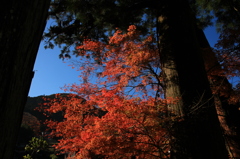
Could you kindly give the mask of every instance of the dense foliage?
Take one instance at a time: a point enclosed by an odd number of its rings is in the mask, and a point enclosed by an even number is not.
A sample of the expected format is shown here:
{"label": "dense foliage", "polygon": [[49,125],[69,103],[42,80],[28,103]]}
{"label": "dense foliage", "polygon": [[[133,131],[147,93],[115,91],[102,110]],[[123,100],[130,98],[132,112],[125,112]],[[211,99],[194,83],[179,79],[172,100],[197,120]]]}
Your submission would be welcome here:
{"label": "dense foliage", "polygon": [[[171,119],[166,117],[166,105],[168,101],[159,98],[160,89],[159,82],[159,67],[156,62],[158,54],[154,44],[154,40],[151,36],[147,37],[143,41],[136,30],[136,26],[130,26],[127,33],[123,34],[120,30],[117,30],[113,37],[110,38],[109,44],[93,41],[86,39],[83,44],[77,48],[80,54],[89,54],[79,68],[85,81],[80,85],[73,85],[69,88],[79,96],[71,95],[63,98],[59,97],[42,107],[47,113],[55,113],[59,111],[63,111],[65,120],[58,122],[52,120],[47,122],[48,126],[52,129],[51,135],[61,137],[56,147],[64,152],[77,152],[76,156],[83,158],[89,158],[93,155],[99,155],[111,158],[126,158],[132,156],[143,158],[155,157],[158,158],[168,158],[169,154],[169,139],[170,135],[168,131],[174,118]],[[93,76],[98,84],[91,84]],[[101,61],[97,64],[91,63],[91,61]],[[103,59],[95,59],[100,56]],[[135,91],[139,93],[132,93]]]}

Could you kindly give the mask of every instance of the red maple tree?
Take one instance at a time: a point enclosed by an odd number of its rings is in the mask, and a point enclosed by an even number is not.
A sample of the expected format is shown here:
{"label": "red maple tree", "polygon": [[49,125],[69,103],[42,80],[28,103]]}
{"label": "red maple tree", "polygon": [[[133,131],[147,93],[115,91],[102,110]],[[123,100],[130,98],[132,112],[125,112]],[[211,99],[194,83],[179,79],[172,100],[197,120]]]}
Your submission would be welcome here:
{"label": "red maple tree", "polygon": [[51,135],[61,138],[55,148],[65,153],[74,154],[74,158],[90,158],[97,155],[106,158],[127,158],[131,157],[142,158],[168,158],[170,147],[169,140],[170,136],[169,129],[175,117],[167,118],[166,105],[174,99],[160,99],[162,88],[159,61],[159,55],[153,36],[143,37],[136,31],[136,27],[132,25],[125,34],[117,29],[114,35],[110,39],[108,44],[87,39],[77,48],[84,63],[78,63],[83,81],[80,85],[74,84],[66,87],[67,90],[73,93],[66,97],[57,96],[53,99],[43,105],[42,108],[46,113],[54,113],[62,111],[64,115],[64,120],[60,122],[54,121],[46,121],[48,127],[52,130]]}

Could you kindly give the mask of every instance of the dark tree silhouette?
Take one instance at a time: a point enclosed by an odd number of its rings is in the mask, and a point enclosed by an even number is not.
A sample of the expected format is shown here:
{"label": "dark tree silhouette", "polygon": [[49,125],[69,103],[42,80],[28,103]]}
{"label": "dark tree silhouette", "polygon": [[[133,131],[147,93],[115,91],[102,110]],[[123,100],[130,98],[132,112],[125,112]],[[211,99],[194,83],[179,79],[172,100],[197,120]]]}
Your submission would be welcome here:
{"label": "dark tree silhouette", "polygon": [[46,23],[48,9],[49,9],[50,0],[38,0],[34,1],[30,0],[9,0],[1,4],[0,9],[1,14],[0,17],[0,47],[1,51],[0,58],[1,59],[0,66],[0,72],[1,76],[0,81],[0,128],[1,126],[0,135],[0,158],[5,159],[9,159],[13,158],[13,153],[15,146],[19,129],[20,127],[23,110],[25,105],[31,82],[34,75],[33,68],[38,49]]}

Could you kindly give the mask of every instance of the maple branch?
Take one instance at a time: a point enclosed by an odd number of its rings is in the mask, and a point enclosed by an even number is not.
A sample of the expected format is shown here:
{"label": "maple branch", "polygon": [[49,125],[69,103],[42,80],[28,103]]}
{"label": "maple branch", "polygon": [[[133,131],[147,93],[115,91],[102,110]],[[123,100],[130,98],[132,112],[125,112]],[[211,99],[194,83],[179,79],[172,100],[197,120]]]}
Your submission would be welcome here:
{"label": "maple branch", "polygon": [[[140,142],[133,142],[136,143],[141,143],[149,145],[156,147],[159,151],[158,152],[159,154],[163,153],[167,158],[169,158],[167,154],[167,153],[164,152],[163,148],[161,148],[158,144],[154,143]],[[132,133],[137,135],[141,134],[139,135],[144,135],[150,138],[151,141],[152,137],[148,134],[140,133],[141,132],[137,133]],[[168,144],[162,144],[165,145],[170,145]],[[164,142],[168,141],[166,140],[164,141],[162,142]],[[161,142],[160,140],[159,142]]]}
{"label": "maple branch", "polygon": [[158,82],[157,85],[158,83],[158,90],[156,91],[155,100],[158,96],[159,91],[160,93],[160,87],[159,86],[163,87],[161,88],[164,89],[164,86],[159,79],[159,75],[154,71],[150,64],[147,65],[149,66],[145,68],[149,69],[151,74],[155,77]]}
{"label": "maple branch", "polygon": [[[150,133],[143,123],[145,121],[140,122],[140,121],[134,118],[132,119],[134,120],[139,124],[141,125],[144,130],[145,133],[139,133],[141,132],[135,133],[132,134],[139,134],[147,136],[152,142],[153,143],[147,143],[150,145],[154,146],[160,151],[159,154],[161,154],[161,152],[168,158],[167,154],[166,154],[160,146],[158,146],[157,142],[150,134],[149,136]],[[164,134],[163,136],[165,136]],[[127,117],[127,114],[126,115]]]}
{"label": "maple branch", "polygon": [[[152,137],[151,134],[150,136],[148,130],[146,133],[136,132],[137,133],[133,132],[130,132],[124,129],[121,130],[127,132],[125,133],[130,133],[136,135],[141,135],[146,136],[154,143],[147,142],[133,141],[133,143],[140,143],[148,145],[150,145],[157,148],[159,150],[157,151],[145,151],[139,150],[142,152],[144,152],[150,155],[157,157],[160,157],[156,155],[154,155],[151,153],[148,152],[157,152],[160,154],[158,155],[163,154],[168,158],[169,158],[167,154],[168,153],[165,153],[163,149],[159,146],[158,145]],[[143,124],[145,131],[147,130]],[[163,141],[162,142],[166,143],[165,142],[167,141],[165,140]],[[168,145],[169,144],[164,144],[164,145]],[[164,134],[162,137],[165,136]],[[159,141],[160,143],[161,141],[161,140]]]}
{"label": "maple branch", "polygon": [[[187,114],[191,114],[197,110],[202,107],[206,104],[215,97],[214,96],[214,95],[210,98],[205,101],[202,101],[203,97],[204,97],[204,93],[203,93],[200,98],[197,104],[194,104],[196,105],[192,107],[192,110]],[[201,105],[199,104],[202,103]]]}

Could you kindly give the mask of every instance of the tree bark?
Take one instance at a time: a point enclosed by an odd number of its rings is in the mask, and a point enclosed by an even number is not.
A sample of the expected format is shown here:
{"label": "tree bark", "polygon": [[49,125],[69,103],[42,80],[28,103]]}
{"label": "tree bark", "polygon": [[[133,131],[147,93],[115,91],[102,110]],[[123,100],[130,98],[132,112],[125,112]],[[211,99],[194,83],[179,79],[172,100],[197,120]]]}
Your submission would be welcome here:
{"label": "tree bark", "polygon": [[217,58],[209,44],[207,39],[206,38],[202,29],[197,28],[197,36],[199,40],[200,47],[202,48],[202,55],[204,59],[205,65],[206,70],[208,74],[210,83],[214,89],[214,96],[215,104],[218,116],[223,132],[227,150],[228,150],[228,153],[231,158],[240,158],[240,138],[239,134],[240,124],[240,112],[238,109],[239,105],[233,105],[228,103],[228,99],[233,91],[232,86],[229,82],[227,78],[218,74],[222,72],[221,64],[220,66],[220,64],[217,59]]}
{"label": "tree bark", "polygon": [[0,135],[0,158],[5,159],[9,159],[13,158],[14,150],[21,122],[23,110],[25,105],[32,79],[34,75],[33,68],[41,39],[46,23],[48,9],[50,4],[50,0],[9,0],[0,5],[0,13],[1,11],[0,20],[0,44],[1,52],[0,57],[1,61],[0,66],[0,72],[1,76],[0,81],[0,128],[1,126]]}
{"label": "tree bark", "polygon": [[172,1],[164,1],[161,6],[160,16],[158,16],[158,26],[160,55],[165,87],[165,98],[178,98],[178,103],[169,104],[169,110],[183,121],[176,121],[173,126],[171,158],[176,159],[185,159],[187,158],[194,159],[213,158],[224,159],[228,158],[219,122],[217,116],[213,98],[205,69],[203,60],[197,39],[195,29],[195,21],[190,9],[186,0],[176,0]]}

